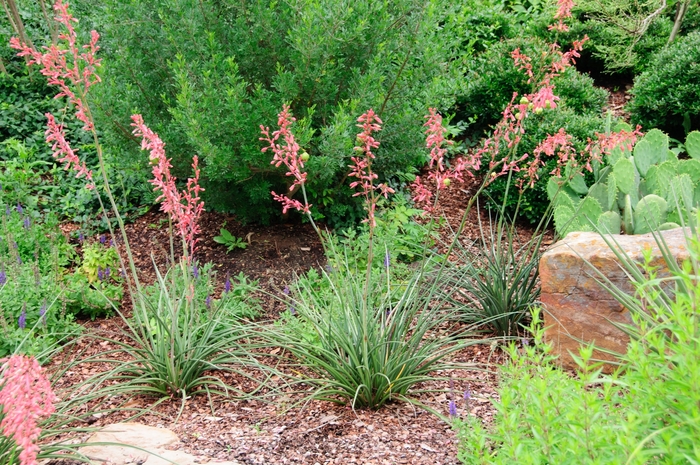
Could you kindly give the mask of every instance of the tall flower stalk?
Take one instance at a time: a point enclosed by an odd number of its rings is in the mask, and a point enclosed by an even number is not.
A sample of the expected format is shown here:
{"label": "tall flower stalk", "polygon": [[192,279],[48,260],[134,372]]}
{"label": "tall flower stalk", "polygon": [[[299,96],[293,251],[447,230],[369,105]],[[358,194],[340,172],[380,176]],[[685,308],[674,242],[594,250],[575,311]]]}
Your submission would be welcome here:
{"label": "tall flower stalk", "polygon": [[[18,56],[28,57],[28,66],[35,65],[40,66],[40,73],[47,77],[48,83],[57,87],[59,91],[55,98],[66,98],[75,111],[75,117],[83,123],[83,129],[92,134],[103,182],[102,187],[109,201],[112,212],[117,221],[128,258],[128,262],[136,288],[140,293],[140,285],[125,230],[123,220],[120,215],[109,184],[102,146],[95,128],[94,121],[88,100],[89,89],[101,80],[96,71],[101,62],[97,57],[99,33],[91,30],[89,43],[81,46],[77,42],[77,35],[73,25],[77,21],[68,10],[69,5],[61,0],[57,0],[53,7],[56,14],[55,19],[64,29],[58,36],[58,41],[42,48],[43,52],[15,37],[10,40],[10,47],[19,50]],[[73,149],[67,140],[64,125],[57,123],[55,118],[51,113],[47,113],[48,127],[45,138],[54,151],[53,156],[64,164],[64,169],[76,171],[76,177],[84,176],[88,182],[86,186],[89,190],[95,188],[92,171],[77,156],[77,149]],[[105,215],[107,212],[98,189],[96,196]],[[123,257],[119,254],[121,269],[127,269]],[[106,221],[112,237],[114,237],[111,221]],[[129,280],[127,280],[132,300],[134,293]]]}

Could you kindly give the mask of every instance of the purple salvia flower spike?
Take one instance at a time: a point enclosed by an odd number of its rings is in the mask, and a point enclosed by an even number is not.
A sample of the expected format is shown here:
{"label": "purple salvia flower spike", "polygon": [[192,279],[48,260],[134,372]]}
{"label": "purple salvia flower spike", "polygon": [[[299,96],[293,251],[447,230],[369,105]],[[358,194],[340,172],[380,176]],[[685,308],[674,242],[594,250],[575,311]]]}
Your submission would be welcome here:
{"label": "purple salvia flower spike", "polygon": [[456,404],[454,400],[450,400],[448,405],[449,413],[450,417],[455,417],[458,415],[457,408]]}
{"label": "purple salvia flower spike", "polygon": [[26,327],[26,319],[27,315],[26,310],[26,303],[23,307],[22,311],[18,319],[18,324],[19,328],[24,330]]}

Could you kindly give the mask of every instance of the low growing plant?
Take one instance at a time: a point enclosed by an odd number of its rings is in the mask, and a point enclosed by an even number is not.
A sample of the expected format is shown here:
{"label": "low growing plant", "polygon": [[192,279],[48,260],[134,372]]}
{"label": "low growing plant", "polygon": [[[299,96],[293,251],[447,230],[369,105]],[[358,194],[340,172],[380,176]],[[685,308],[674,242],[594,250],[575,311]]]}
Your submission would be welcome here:
{"label": "low growing plant", "polygon": [[214,237],[213,239],[214,241],[227,247],[227,253],[232,251],[238,248],[242,249],[246,248],[248,244],[241,238],[234,236],[227,230],[222,228],[220,231],[220,235]]}
{"label": "low growing plant", "polygon": [[[494,424],[485,428],[478,419],[469,417],[457,419],[453,423],[459,438],[459,459],[466,464],[612,463],[647,464],[693,463],[700,460],[696,439],[700,434],[700,392],[697,388],[700,356],[700,336],[698,320],[700,247],[696,228],[690,228],[686,237],[690,259],[678,265],[657,229],[655,236],[672,275],[661,276],[651,264],[652,257],[648,256],[645,263],[634,263],[621,252],[616,252],[635,286],[635,295],[630,295],[611,286],[604,276],[598,276],[614,297],[630,311],[634,324],[624,326],[631,337],[626,354],[620,354],[621,368],[612,375],[602,375],[600,366],[592,360],[593,346],[583,347],[575,359],[579,366],[575,377],[559,369],[549,344],[545,343],[538,313],[534,313],[533,325],[534,344],[512,345],[509,351],[511,361],[503,368]],[[609,239],[610,246],[617,251],[613,240]]]}

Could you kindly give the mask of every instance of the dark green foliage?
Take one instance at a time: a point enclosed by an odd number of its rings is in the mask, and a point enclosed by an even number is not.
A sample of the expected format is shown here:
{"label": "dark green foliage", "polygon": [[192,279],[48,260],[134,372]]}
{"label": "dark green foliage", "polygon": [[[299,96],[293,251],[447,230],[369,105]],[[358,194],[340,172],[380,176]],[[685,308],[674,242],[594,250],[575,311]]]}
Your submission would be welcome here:
{"label": "dark green foliage", "polygon": [[137,110],[165,142],[179,177],[189,174],[189,156],[197,152],[203,160],[205,199],[209,207],[234,212],[243,220],[266,222],[279,217],[279,206],[270,198],[270,190],[285,192],[289,180],[283,170],[270,165],[271,154],[261,152],[260,125],[275,127],[276,115],[286,101],[298,119],[294,132],[309,155],[307,190],[316,213],[335,225],[351,223],[363,215],[359,201],[344,184],[357,132],[356,118],[372,107],[384,121],[375,169],[382,179],[398,185],[426,160],[422,126],[428,106],[450,107],[465,52],[461,46],[463,8],[446,1],[434,2],[406,0],[395,2],[350,1],[290,2],[215,1],[207,4],[190,0],[162,0],[154,2],[104,0],[104,81],[99,94],[102,121],[110,128],[106,143],[124,156],[135,146],[129,138],[129,115]]}
{"label": "dark green foliage", "polygon": [[632,89],[633,98],[629,106],[633,123],[642,125],[643,129],[650,129],[656,127],[663,130],[673,137],[682,139],[685,132],[700,128],[700,31],[678,38],[674,43],[658,52],[654,57],[647,71],[638,76]]}
{"label": "dark green foliage", "polygon": [[[560,128],[564,128],[567,134],[571,135],[573,145],[579,153],[586,148],[588,138],[594,138],[596,133],[604,132],[605,121],[601,116],[593,115],[580,115],[568,108],[560,107],[552,110],[546,110],[539,114],[529,114],[524,125],[525,131],[517,148],[517,158],[525,153],[532,154],[537,145],[549,135],[555,134]],[[505,213],[511,215],[515,213],[519,201],[518,215],[532,224],[537,224],[542,218],[549,204],[546,188],[550,174],[556,167],[556,158],[544,159],[547,164],[538,171],[539,179],[532,188],[526,188],[521,197],[512,194],[515,189],[514,184],[523,173],[514,173],[511,182],[510,191],[505,203]],[[484,190],[488,199],[487,206],[499,210],[503,202],[504,194],[508,185],[508,176],[500,176]]]}
{"label": "dark green foliage", "polygon": [[[501,42],[491,47],[475,59],[466,78],[467,83],[465,92],[458,97],[458,102],[465,114],[477,116],[476,124],[472,127],[476,130],[483,130],[499,121],[503,110],[516,91],[519,95],[533,93],[536,83],[528,83],[528,78],[524,72],[516,68],[510,54],[518,47],[524,55],[530,56],[536,75],[536,79],[540,79],[556,57],[549,53],[549,47],[544,41],[534,38],[518,38]],[[597,115],[601,113],[607,95],[605,91],[594,87],[592,79],[578,72],[573,68],[569,68],[553,80],[555,94],[561,98],[560,103],[572,109],[577,113]]]}

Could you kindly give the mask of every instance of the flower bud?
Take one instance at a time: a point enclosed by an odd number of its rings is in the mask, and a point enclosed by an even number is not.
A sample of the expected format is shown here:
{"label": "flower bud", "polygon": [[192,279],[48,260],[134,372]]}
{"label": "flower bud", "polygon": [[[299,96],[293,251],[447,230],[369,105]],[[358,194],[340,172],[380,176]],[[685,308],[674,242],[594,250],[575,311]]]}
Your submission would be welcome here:
{"label": "flower bud", "polygon": [[520,104],[523,105],[525,105],[529,103],[529,99],[528,101],[527,97],[523,96],[520,100]]}
{"label": "flower bud", "polygon": [[548,99],[546,100],[545,101],[545,108],[550,109],[551,107],[551,103],[549,99]]}
{"label": "flower bud", "polygon": [[299,157],[301,161],[305,163],[306,162],[309,160],[310,156],[305,150]]}
{"label": "flower bud", "polygon": [[442,184],[446,187],[448,187],[451,183],[451,182],[449,178],[445,178],[442,182]]}
{"label": "flower bud", "polygon": [[543,110],[541,107],[539,107],[534,110],[535,114],[541,114]]}
{"label": "flower bud", "polygon": [[523,116],[521,112],[517,112],[515,115],[516,119],[521,121]]}

